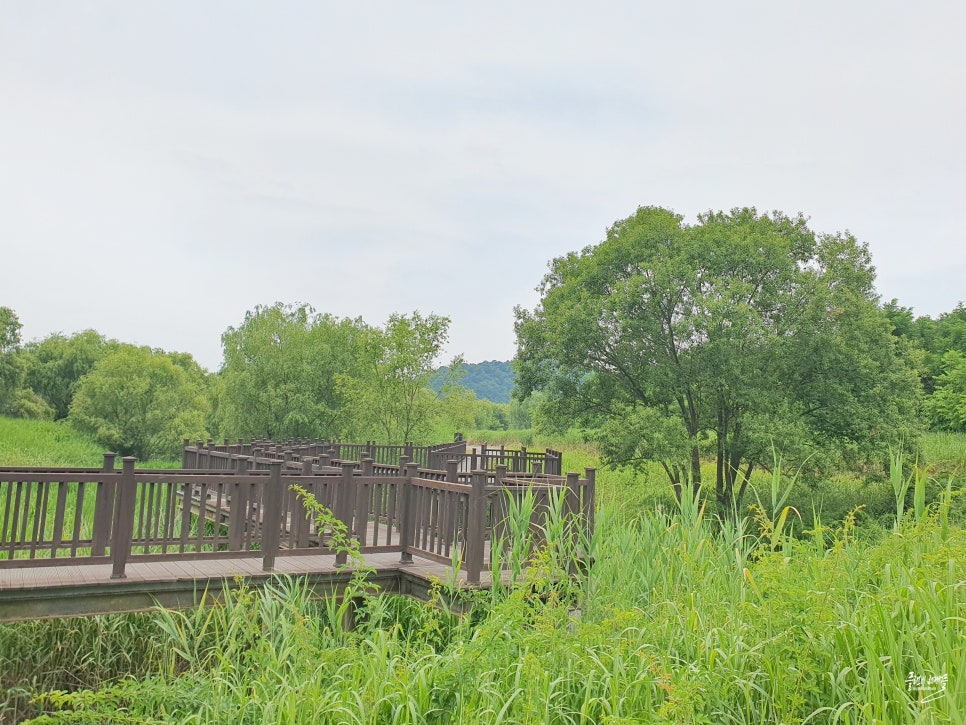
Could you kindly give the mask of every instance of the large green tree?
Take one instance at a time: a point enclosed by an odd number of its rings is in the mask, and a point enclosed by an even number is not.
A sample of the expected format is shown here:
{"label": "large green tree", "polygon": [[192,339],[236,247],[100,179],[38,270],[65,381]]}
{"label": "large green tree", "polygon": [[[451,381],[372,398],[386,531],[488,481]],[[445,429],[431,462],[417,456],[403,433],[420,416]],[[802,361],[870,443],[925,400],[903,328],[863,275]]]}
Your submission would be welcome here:
{"label": "large green tree", "polygon": [[310,306],[277,303],[270,306],[260,306],[246,313],[244,320],[238,327],[230,327],[223,335],[224,363],[215,387],[217,394],[217,417],[219,432],[231,436],[280,438],[299,437],[335,438],[340,436],[345,427],[345,415],[340,395],[336,387],[336,374],[354,374],[368,328],[361,320],[343,319],[316,313]]}
{"label": "large green tree", "polygon": [[701,458],[707,453],[715,459],[715,494],[723,510],[739,505],[754,467],[770,463],[773,444],[798,460],[869,460],[886,444],[915,436],[919,385],[911,350],[891,334],[892,328],[873,291],[874,274],[867,248],[849,234],[814,234],[803,218],[740,209],[703,214],[693,226],[666,209],[647,207],[613,225],[601,243],[553,260],[539,289],[541,300],[535,310],[516,309],[518,397],[546,390],[545,411],[553,418],[594,428],[610,463],[631,465],[652,459],[661,462],[679,495],[684,484],[702,485]]}
{"label": "large green tree", "polygon": [[[427,435],[440,411],[440,402],[430,385],[436,360],[448,338],[449,318],[433,314],[424,315],[416,311],[410,315],[392,314],[382,328],[369,328],[365,333],[359,365],[353,373],[338,376],[339,388],[350,416],[349,435],[372,437],[392,443],[400,443],[418,440]],[[450,367],[459,368],[459,360]]]}
{"label": "large green tree", "polygon": [[82,377],[91,371],[98,360],[119,348],[119,342],[110,340],[94,330],[86,330],[69,336],[55,333],[41,341],[25,345],[23,351],[25,367],[24,385],[42,397],[54,410],[54,418],[59,419],[67,417],[71,401]]}
{"label": "large green tree", "polygon": [[81,379],[72,400],[68,419],[76,428],[90,435],[99,443],[119,453],[145,459],[157,455],[174,456],[185,438],[195,439],[208,437],[205,427],[207,404],[201,382],[183,369],[184,355],[171,355],[145,347],[121,345],[116,350],[98,361],[90,372]]}

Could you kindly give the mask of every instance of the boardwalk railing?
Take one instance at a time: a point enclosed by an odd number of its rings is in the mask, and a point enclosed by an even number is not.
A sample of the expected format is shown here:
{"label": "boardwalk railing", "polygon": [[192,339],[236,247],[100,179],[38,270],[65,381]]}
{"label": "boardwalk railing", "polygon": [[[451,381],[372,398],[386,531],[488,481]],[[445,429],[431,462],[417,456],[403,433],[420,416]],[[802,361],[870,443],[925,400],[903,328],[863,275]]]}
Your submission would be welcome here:
{"label": "boardwalk railing", "polygon": [[403,562],[417,556],[460,565],[470,583],[479,584],[488,546],[507,539],[510,502],[525,495],[534,503],[532,532],[539,532],[538,519],[549,511],[554,496],[560,496],[575,536],[588,534],[593,528],[594,469],[587,469],[584,478],[573,472],[566,477],[514,472],[499,464],[495,470],[462,471],[460,459],[451,459],[440,469],[424,468],[403,454],[397,464],[379,463],[370,457],[349,461],[303,451],[278,458],[258,453],[223,452],[199,449],[191,463],[218,467],[174,470],[135,469],[135,458],[124,458],[118,471],[114,454],[105,454],[103,468],[0,468],[0,569],[9,568],[111,562],[113,578],[124,578],[127,562],[261,556],[264,570],[272,571],[277,556],[337,554],[337,563],[345,563],[345,552],[333,550],[331,524],[319,524],[308,515],[303,498],[291,489],[296,485],[310,493],[342,523],[363,552],[399,552]]}
{"label": "boardwalk railing", "polygon": [[448,460],[457,460],[460,471],[486,470],[495,472],[500,465],[515,473],[540,473],[562,476],[562,454],[556,450],[529,451],[524,447],[518,449],[489,447],[485,444],[469,447],[460,433],[453,442],[429,446],[401,445],[383,445],[372,442],[357,444],[304,439],[284,441],[255,440],[233,444],[227,439],[221,444],[216,444],[213,440],[192,442],[184,440],[182,463],[184,468],[220,470],[232,467],[231,461],[232,455],[243,455],[266,460],[283,460],[285,469],[297,470],[302,459],[326,456],[332,461],[360,461],[368,457],[378,464],[393,465],[403,456],[424,468],[442,470]]}

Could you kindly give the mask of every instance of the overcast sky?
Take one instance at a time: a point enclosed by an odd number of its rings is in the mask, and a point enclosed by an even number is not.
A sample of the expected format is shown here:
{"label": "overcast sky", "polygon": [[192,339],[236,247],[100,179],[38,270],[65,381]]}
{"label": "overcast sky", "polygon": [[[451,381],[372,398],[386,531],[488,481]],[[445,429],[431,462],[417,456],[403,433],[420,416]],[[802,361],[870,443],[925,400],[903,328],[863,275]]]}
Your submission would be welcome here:
{"label": "overcast sky", "polygon": [[320,311],[381,324],[393,311],[446,314],[452,319],[448,356],[462,352],[470,363],[514,356],[513,305],[534,306],[537,286],[550,259],[601,240],[607,227],[642,205],[664,205],[692,220],[701,211],[746,206],[808,215],[816,232],[850,231],[871,247],[881,295],[933,317],[966,299],[966,42],[966,2],[941,2],[505,2],[129,2],[0,0],[0,303],[20,315],[25,340],[90,328],[120,340],[191,353],[212,371],[221,364],[220,335],[259,303],[307,302]]}

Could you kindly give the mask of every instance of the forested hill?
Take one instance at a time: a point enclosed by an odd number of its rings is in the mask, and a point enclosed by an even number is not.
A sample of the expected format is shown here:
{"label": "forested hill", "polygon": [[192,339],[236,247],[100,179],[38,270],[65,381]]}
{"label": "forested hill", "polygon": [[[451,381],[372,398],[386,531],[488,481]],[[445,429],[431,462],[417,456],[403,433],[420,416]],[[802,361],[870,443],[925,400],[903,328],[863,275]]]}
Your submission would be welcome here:
{"label": "forested hill", "polygon": [[[509,403],[511,393],[514,383],[514,374],[509,361],[486,361],[481,363],[472,364],[468,363],[463,366],[465,374],[461,381],[462,386],[474,391],[478,399],[486,399],[496,403]],[[436,374],[432,382],[433,387],[438,390],[448,371],[448,366],[443,366]]]}

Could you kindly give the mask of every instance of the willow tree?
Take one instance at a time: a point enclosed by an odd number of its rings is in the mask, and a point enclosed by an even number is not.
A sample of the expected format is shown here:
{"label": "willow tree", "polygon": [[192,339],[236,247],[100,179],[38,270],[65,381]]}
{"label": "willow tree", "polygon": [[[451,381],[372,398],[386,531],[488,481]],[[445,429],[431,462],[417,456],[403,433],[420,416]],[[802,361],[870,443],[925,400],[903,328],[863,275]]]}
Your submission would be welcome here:
{"label": "willow tree", "polygon": [[276,303],[248,311],[239,327],[229,327],[222,336],[224,362],[216,384],[216,418],[220,433],[230,436],[280,438],[303,437],[339,438],[343,433],[346,416],[342,399],[337,389],[337,376],[356,369],[368,328],[361,319],[344,319],[317,313],[311,306]]}
{"label": "willow tree", "polygon": [[679,495],[684,484],[702,485],[701,458],[709,454],[715,461],[715,490],[718,502],[726,511],[739,504],[754,468],[772,461],[773,445],[800,460],[870,461],[886,444],[915,437],[919,384],[909,349],[893,336],[874,290],[874,272],[867,248],[849,234],[815,234],[801,215],[761,214],[749,208],[703,214],[693,226],[665,208],[645,207],[610,227],[603,242],[553,260],[538,290],[542,299],[533,311],[516,307],[518,399],[543,390],[549,416],[594,429],[607,461],[625,466],[660,461]]}
{"label": "willow tree", "polygon": [[410,314],[393,313],[382,327],[369,327],[364,334],[357,366],[352,370],[337,376],[337,385],[348,416],[350,437],[372,437],[390,443],[404,443],[425,439],[441,411],[440,401],[430,384],[436,368],[436,361],[448,339],[449,318],[433,314],[424,315],[416,311]]}

